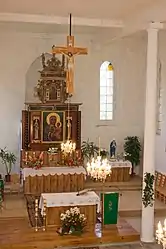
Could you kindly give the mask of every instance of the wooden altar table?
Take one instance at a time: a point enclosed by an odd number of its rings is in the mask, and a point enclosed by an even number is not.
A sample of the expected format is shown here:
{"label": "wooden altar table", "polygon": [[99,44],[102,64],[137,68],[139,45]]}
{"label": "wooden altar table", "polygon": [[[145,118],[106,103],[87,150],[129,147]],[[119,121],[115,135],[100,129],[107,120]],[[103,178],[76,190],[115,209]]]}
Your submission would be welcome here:
{"label": "wooden altar table", "polygon": [[110,163],[112,167],[112,173],[107,177],[106,181],[113,182],[126,182],[130,180],[130,176],[132,171],[132,166],[131,162],[127,161],[110,161]]}
{"label": "wooden altar table", "polygon": [[33,194],[50,193],[67,192],[71,192],[81,190],[85,189],[84,188],[85,178],[86,172],[84,168],[82,167],[41,167],[43,168],[37,170],[30,168],[24,168],[22,172],[24,184],[24,193],[27,194]]}
{"label": "wooden altar table", "polygon": [[76,207],[80,208],[80,212],[85,215],[85,216],[87,220],[87,226],[90,228],[94,228],[94,227],[96,223],[96,214],[98,210],[99,212],[100,206],[100,198],[95,192],[91,191],[83,195],[77,196],[77,192],[63,193],[59,193],[41,194],[40,203],[39,202],[39,207],[41,210],[41,214],[43,214],[43,207],[44,199],[46,202],[46,207],[47,205],[46,214],[46,224],[47,226],[54,225],[60,227],[61,223],[60,218],[61,213],[65,213],[64,212],[72,207]]}

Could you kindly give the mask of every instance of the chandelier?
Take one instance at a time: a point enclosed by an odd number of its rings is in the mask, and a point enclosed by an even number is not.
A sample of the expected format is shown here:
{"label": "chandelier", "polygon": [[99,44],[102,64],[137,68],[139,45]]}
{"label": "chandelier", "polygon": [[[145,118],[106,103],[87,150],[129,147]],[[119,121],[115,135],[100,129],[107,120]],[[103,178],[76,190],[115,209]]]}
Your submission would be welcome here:
{"label": "chandelier", "polygon": [[156,239],[159,245],[160,244],[161,244],[163,248],[164,249],[166,249],[166,218],[164,221],[164,225],[163,227],[160,221],[158,222],[158,226],[156,232]]}
{"label": "chandelier", "polygon": [[67,140],[66,142],[61,144],[61,151],[65,153],[66,154],[73,153],[71,152],[75,151],[76,147],[76,144],[71,141],[72,140]]}
{"label": "chandelier", "polygon": [[76,150],[76,143],[72,142],[71,138],[70,140],[71,136],[71,125],[70,110],[70,95],[68,95],[68,109],[67,124],[67,138],[66,142],[61,143],[61,151],[65,154],[70,154],[74,151]]}
{"label": "chandelier", "polygon": [[111,174],[111,167],[110,163],[107,158],[102,159],[102,157],[100,155],[100,137],[99,140],[99,156],[96,157],[98,158],[92,158],[92,160],[91,161],[87,163],[87,174],[92,178],[100,181],[105,182],[106,178]]}

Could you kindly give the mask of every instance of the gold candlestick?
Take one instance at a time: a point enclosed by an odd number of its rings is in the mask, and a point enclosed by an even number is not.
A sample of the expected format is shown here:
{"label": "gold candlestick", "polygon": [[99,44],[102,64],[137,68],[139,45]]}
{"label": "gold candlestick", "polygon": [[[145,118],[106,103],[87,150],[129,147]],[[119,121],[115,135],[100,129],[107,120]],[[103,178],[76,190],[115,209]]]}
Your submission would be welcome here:
{"label": "gold candlestick", "polygon": [[34,159],[36,154],[34,151],[33,154]]}
{"label": "gold candlestick", "polygon": [[25,152],[25,163],[27,166],[28,156],[28,152]]}
{"label": "gold candlestick", "polygon": [[43,209],[43,231],[47,230],[46,229],[46,211],[47,205],[46,200],[44,200]]}
{"label": "gold candlestick", "polygon": [[38,229],[38,199],[36,199],[35,202],[35,230],[37,233]]}

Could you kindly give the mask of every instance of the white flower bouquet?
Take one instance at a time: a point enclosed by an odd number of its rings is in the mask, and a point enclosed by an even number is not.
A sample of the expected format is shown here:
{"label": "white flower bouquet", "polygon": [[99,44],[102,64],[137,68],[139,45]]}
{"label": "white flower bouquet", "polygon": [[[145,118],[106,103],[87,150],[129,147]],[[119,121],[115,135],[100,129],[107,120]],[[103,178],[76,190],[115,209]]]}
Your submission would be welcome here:
{"label": "white flower bouquet", "polygon": [[56,154],[58,150],[58,148],[57,148],[51,147],[53,148],[49,148],[48,151],[49,154]]}
{"label": "white flower bouquet", "polygon": [[75,208],[71,208],[64,213],[61,213],[60,218],[62,226],[61,229],[61,234],[80,234],[82,233],[84,228],[86,225],[86,219],[85,215],[80,213],[80,209],[77,207],[73,207]]}

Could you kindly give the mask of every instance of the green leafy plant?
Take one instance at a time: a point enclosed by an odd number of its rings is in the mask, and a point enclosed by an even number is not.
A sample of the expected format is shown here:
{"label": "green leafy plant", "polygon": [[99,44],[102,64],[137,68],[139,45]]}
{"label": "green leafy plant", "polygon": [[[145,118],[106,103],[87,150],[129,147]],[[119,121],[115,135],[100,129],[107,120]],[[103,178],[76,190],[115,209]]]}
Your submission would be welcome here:
{"label": "green leafy plant", "polygon": [[87,141],[83,141],[81,147],[81,154],[83,158],[84,159],[88,159],[88,160],[96,155],[97,155],[98,151],[98,147],[93,143],[95,142],[90,142],[89,139]]}
{"label": "green leafy plant", "polygon": [[[100,156],[103,158],[107,158],[107,157],[109,153],[106,149],[100,149]],[[99,156],[99,148],[97,146],[98,151],[97,153]]]}
{"label": "green leafy plant", "polygon": [[154,175],[150,173],[145,173],[144,178],[145,188],[144,186],[143,192],[142,201],[145,208],[149,206],[152,207],[154,202]]}
{"label": "green leafy plant", "polygon": [[2,149],[0,149],[0,157],[2,161],[2,162],[5,166],[6,167],[6,171],[7,175],[10,175],[12,168],[13,164],[16,162],[16,158],[15,154],[6,150],[6,148]]}
{"label": "green leafy plant", "polygon": [[124,147],[125,155],[125,159],[131,162],[132,166],[132,174],[134,174],[134,167],[138,165],[140,162],[141,145],[139,138],[136,136],[127,136],[125,139]]}

